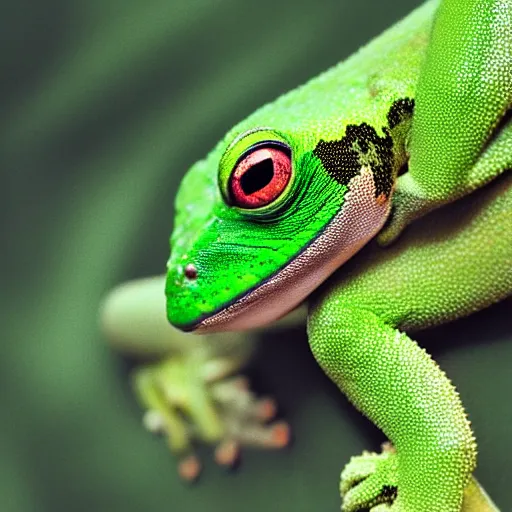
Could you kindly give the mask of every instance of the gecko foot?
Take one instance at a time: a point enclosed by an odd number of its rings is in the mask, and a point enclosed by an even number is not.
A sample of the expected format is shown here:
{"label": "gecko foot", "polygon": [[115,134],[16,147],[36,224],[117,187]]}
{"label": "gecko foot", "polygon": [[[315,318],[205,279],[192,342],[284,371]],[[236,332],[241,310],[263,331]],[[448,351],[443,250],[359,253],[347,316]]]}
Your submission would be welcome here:
{"label": "gecko foot", "polygon": [[[363,511],[376,512],[405,512],[398,499],[399,491],[397,481],[398,459],[394,448],[390,442],[382,444],[382,453],[364,451],[362,455],[352,457],[341,473],[340,490],[343,501],[342,512],[359,512]],[[499,512],[499,510],[474,477],[472,475],[464,491],[463,501],[460,512]]]}
{"label": "gecko foot", "polygon": [[[284,422],[271,422],[277,411],[277,404],[270,398],[257,398],[251,391],[246,378],[238,376],[228,378],[223,374],[216,374],[212,380],[211,359],[206,366],[189,355],[166,359],[137,369],[134,376],[134,384],[138,397],[145,408],[144,423],[149,431],[165,435],[169,449],[178,457],[178,473],[183,480],[190,482],[197,480],[202,468],[200,460],[194,452],[194,444],[201,443],[215,446],[214,459],[222,467],[231,468],[237,465],[242,447],[247,446],[271,449],[281,448],[290,443],[290,427]],[[214,362],[216,367],[229,367],[220,361]]]}
{"label": "gecko foot", "polygon": [[373,512],[381,512],[394,510],[392,506],[397,494],[397,463],[396,454],[390,444],[384,444],[382,453],[369,452],[365,451],[362,455],[352,457],[341,473],[340,490],[343,499],[342,512],[354,512],[362,510],[369,510]]}

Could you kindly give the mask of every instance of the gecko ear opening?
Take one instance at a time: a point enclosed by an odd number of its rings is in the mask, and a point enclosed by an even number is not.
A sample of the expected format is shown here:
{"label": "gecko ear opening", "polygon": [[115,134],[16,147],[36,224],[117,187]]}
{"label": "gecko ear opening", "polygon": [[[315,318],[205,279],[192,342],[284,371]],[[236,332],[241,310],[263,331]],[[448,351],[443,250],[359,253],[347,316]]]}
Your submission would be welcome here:
{"label": "gecko ear opening", "polygon": [[409,170],[409,164],[408,160],[398,169],[397,176],[397,177],[406,174]]}

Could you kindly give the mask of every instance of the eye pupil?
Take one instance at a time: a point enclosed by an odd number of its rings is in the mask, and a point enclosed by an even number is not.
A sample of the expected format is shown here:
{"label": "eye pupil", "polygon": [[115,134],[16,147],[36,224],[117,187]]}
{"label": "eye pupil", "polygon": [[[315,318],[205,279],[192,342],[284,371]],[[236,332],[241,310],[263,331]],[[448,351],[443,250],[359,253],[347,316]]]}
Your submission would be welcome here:
{"label": "eye pupil", "polygon": [[270,183],[274,176],[274,164],[270,157],[251,166],[242,176],[240,180],[240,184],[241,188],[246,195],[250,195],[262,189]]}

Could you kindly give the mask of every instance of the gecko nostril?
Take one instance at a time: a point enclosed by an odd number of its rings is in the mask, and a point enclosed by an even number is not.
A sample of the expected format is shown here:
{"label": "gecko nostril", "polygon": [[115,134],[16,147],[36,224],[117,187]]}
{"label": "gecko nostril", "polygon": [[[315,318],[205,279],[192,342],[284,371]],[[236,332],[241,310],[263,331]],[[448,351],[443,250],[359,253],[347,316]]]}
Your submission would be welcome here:
{"label": "gecko nostril", "polygon": [[184,270],[185,277],[191,280],[195,280],[197,277],[197,269],[194,264],[188,263],[190,264],[187,264]]}

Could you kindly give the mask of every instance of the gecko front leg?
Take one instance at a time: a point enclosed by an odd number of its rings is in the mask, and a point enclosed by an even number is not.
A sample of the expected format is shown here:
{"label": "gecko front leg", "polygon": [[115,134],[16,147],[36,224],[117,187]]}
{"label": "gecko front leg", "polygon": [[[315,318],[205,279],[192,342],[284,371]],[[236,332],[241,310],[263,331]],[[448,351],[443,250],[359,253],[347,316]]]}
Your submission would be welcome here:
{"label": "gecko front leg", "polygon": [[418,80],[409,152],[410,156],[408,172],[398,178],[393,203],[393,214],[388,224],[379,236],[379,241],[384,244],[392,242],[408,224],[432,210],[458,199],[485,185],[512,167],[512,126],[510,115],[512,103],[512,4],[509,0],[444,0],[435,15],[431,38]]}
{"label": "gecko front leg", "polygon": [[343,504],[344,512],[355,512],[364,507],[370,507],[396,496],[390,508],[393,512],[459,512],[462,504],[463,492],[476,463],[476,445],[469,423],[455,388],[430,356],[404,333],[389,325],[370,311],[342,304],[324,303],[315,308],[308,323],[308,333],[313,354],[326,373],[358,408],[385,432],[398,451],[383,459],[375,472],[345,494]]}
{"label": "gecko front leg", "polygon": [[[241,447],[248,446],[270,449],[282,448],[288,444],[290,437],[290,427],[283,421],[272,422],[277,406],[272,398],[257,398],[250,389],[246,379],[238,374],[248,361],[253,352],[255,337],[249,333],[227,333],[199,336],[182,333],[169,325],[165,316],[164,277],[155,277],[125,283],[112,291],[105,300],[101,312],[103,330],[112,345],[124,352],[146,361],[133,371],[132,380],[138,399],[144,410],[144,424],[148,430],[165,436],[169,449],[178,458],[178,471],[183,480],[194,481],[201,473],[201,463],[195,452],[195,445],[202,443],[216,446],[215,459],[220,466],[233,466],[237,461]],[[300,313],[295,315],[296,320],[304,318]]]}

